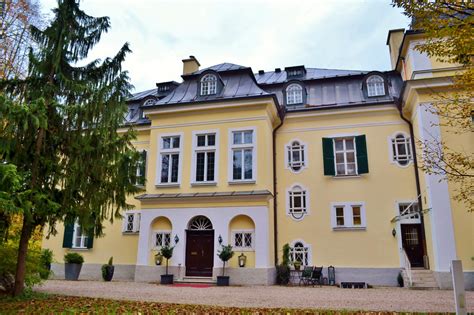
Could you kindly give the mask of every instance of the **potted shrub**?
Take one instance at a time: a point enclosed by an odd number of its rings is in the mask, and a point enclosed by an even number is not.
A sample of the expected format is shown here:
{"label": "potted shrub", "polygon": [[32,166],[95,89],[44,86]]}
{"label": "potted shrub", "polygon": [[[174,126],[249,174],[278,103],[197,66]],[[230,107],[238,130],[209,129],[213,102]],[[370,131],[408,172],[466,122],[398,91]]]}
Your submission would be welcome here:
{"label": "potted shrub", "polygon": [[293,267],[294,265],[295,270],[300,270],[301,266],[301,262],[297,260],[293,262]]}
{"label": "potted shrub", "polygon": [[217,276],[217,286],[229,286],[229,276],[225,276],[225,266],[226,262],[230,260],[233,257],[234,253],[231,245],[222,245],[221,249],[218,253],[218,257],[220,258],[223,263],[223,269],[222,276]]}
{"label": "potted shrub", "polygon": [[113,277],[114,271],[113,261],[113,257],[110,257],[108,264],[104,264],[101,268],[103,280],[106,281],[111,281]]}
{"label": "potted shrub", "polygon": [[40,262],[41,268],[39,272],[40,278],[44,280],[48,279],[51,273],[51,264],[53,260],[53,252],[49,249],[43,249],[41,252],[40,258]]}
{"label": "potted shrub", "polygon": [[168,274],[168,263],[173,254],[174,246],[173,246],[166,245],[162,247],[160,252],[162,257],[166,258],[166,274],[162,275],[161,276],[161,284],[173,284],[173,274]]}
{"label": "potted shrub", "polygon": [[68,280],[78,280],[78,279],[84,260],[83,256],[78,253],[68,253],[64,255],[65,267],[65,279]]}
{"label": "potted shrub", "polygon": [[286,285],[289,283],[290,279],[290,266],[289,268],[290,262],[289,256],[290,250],[290,246],[286,243],[283,247],[283,252],[282,263],[278,265],[276,269],[277,273],[277,278],[276,280],[277,284],[282,285]]}

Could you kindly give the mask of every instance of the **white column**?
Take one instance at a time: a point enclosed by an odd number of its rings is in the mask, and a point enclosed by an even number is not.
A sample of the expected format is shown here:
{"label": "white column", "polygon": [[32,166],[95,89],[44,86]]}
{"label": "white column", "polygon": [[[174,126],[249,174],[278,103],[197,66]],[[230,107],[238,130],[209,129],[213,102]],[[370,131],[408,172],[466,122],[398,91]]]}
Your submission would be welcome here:
{"label": "white column", "polygon": [[173,252],[173,256],[170,261],[171,265],[176,266],[180,263],[183,268],[185,265],[185,255],[186,237],[186,233],[185,231],[187,227],[188,220],[182,216],[174,214],[169,216],[172,226],[172,231],[171,240],[174,245],[174,239],[177,234],[179,240],[178,244],[176,244]]}
{"label": "white column", "polygon": [[137,265],[148,265],[150,235],[151,221],[156,216],[152,213],[145,211],[141,211],[140,220],[140,227],[138,244],[137,257]]}
{"label": "white column", "polygon": [[269,267],[269,256],[268,254],[270,249],[269,247],[274,245],[269,243],[269,225],[270,223],[268,219],[268,208],[264,207],[257,209],[258,215],[250,215],[254,222],[255,226],[255,264],[256,268]]}
{"label": "white column", "polygon": [[[439,271],[449,271],[451,261],[456,259],[456,248],[449,191],[447,182],[443,176],[439,175],[425,173],[426,189],[427,195],[431,209],[429,213],[431,220],[433,249],[435,263],[434,270]],[[441,134],[438,116],[427,110],[430,104],[419,104],[417,110],[417,115],[420,130],[420,141],[431,141],[438,144],[441,140]]]}

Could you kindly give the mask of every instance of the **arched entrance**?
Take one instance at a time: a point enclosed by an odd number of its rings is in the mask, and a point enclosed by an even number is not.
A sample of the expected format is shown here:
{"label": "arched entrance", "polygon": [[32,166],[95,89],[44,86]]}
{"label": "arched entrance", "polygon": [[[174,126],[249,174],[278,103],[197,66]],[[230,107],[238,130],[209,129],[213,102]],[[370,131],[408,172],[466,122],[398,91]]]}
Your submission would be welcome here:
{"label": "arched entrance", "polygon": [[197,216],[190,220],[186,234],[186,258],[185,262],[186,266],[186,276],[192,276],[211,277],[213,269],[214,249],[214,230],[211,222],[206,216]]}

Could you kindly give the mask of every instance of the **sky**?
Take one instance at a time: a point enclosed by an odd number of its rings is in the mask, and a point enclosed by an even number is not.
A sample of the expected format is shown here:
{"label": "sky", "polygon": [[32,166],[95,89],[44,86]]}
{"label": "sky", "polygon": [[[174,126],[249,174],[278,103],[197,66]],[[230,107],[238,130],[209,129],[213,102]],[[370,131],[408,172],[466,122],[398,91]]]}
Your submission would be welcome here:
{"label": "sky", "polygon": [[[125,42],[129,42],[133,52],[128,56],[124,64],[134,86],[133,93],[156,87],[155,83],[173,80],[181,82],[182,60],[193,54],[199,61],[202,68],[225,62],[251,67],[254,72],[260,70],[271,71],[277,68],[299,65],[317,68],[360,70],[391,70],[390,61],[386,40],[389,29],[408,28],[409,21],[399,9],[391,7],[390,0],[289,0],[285,1],[271,0],[135,0],[81,0],[81,9],[91,16],[110,16],[111,28],[92,51],[88,60],[113,56]],[[56,0],[41,0],[42,11],[51,17],[50,10],[56,6]]]}

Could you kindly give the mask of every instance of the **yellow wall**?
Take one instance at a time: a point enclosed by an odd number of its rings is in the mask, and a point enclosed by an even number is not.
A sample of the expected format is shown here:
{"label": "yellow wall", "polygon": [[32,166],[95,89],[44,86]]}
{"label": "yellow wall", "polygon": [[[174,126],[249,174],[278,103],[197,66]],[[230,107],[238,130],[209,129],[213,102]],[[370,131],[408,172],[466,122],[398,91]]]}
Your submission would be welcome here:
{"label": "yellow wall", "polygon": [[[393,105],[379,111],[342,113],[342,111],[320,112],[325,115],[310,117],[307,112],[305,117],[291,118],[297,114],[288,114],[284,126],[278,131],[277,152],[278,203],[279,207],[278,219],[279,233],[278,245],[281,253],[282,245],[300,239],[311,246],[313,265],[348,267],[399,267],[400,263],[397,239],[390,234],[395,225],[390,222],[397,213],[396,201],[416,200],[416,190],[413,166],[402,168],[390,162],[388,138],[399,130],[409,134],[408,125],[400,119],[397,109]],[[369,173],[353,178],[334,178],[330,176],[324,176],[323,165],[322,138],[344,134],[366,134],[369,165]],[[367,228],[363,231],[333,231],[331,224],[331,202],[365,201]],[[286,190],[296,183],[304,185],[310,193],[310,213],[299,222],[286,215]],[[294,138],[305,142],[308,148],[308,168],[297,175],[285,168],[285,146]]]}

